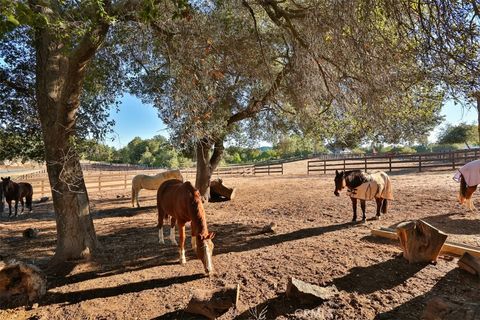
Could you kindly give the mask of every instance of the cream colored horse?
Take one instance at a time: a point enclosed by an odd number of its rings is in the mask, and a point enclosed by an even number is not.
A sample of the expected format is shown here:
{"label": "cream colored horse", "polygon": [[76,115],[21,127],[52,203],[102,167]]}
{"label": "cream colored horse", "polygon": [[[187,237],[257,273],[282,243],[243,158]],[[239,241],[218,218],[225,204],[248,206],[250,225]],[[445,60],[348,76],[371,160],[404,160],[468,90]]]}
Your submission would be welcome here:
{"label": "cream colored horse", "polygon": [[153,190],[158,190],[161,184],[166,181],[172,179],[177,179],[183,181],[184,180],[180,170],[173,170],[171,171],[166,171],[158,174],[154,176],[144,175],[145,174],[136,175],[132,180],[132,207],[134,207],[136,202],[138,207],[140,207],[138,200],[139,191],[142,189]]}

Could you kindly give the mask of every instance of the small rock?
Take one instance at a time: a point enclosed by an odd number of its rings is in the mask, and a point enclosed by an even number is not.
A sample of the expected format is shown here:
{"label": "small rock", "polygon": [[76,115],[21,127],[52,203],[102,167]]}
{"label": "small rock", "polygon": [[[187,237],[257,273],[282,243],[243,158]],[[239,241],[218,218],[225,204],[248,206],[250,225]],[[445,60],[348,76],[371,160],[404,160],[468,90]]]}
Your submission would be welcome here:
{"label": "small rock", "polygon": [[262,232],[265,233],[275,233],[275,231],[277,228],[277,224],[274,222],[273,222],[268,225],[263,227]]}
{"label": "small rock", "polygon": [[301,304],[309,304],[315,302],[328,300],[334,297],[338,292],[337,288],[334,286],[322,287],[305,282],[292,277],[288,281],[286,293],[286,297],[298,299]]}

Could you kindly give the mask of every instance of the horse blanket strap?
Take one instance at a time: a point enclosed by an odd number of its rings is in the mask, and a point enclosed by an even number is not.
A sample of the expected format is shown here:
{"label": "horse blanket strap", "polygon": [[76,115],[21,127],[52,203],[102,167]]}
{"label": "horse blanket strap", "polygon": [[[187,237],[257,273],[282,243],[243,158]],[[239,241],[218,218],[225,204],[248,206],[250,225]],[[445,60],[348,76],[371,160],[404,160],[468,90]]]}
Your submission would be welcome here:
{"label": "horse blanket strap", "polygon": [[460,175],[464,175],[463,176],[467,185],[468,186],[472,186],[479,185],[480,183],[480,160],[476,160],[466,164],[459,169],[455,175],[453,179],[460,183]]}
{"label": "horse blanket strap", "polygon": [[367,177],[368,181],[353,189],[349,189],[346,194],[351,197],[363,200],[371,200],[375,198],[382,198],[390,200],[394,200],[393,196],[393,192],[390,179],[385,172],[377,172],[372,174],[368,174]]}

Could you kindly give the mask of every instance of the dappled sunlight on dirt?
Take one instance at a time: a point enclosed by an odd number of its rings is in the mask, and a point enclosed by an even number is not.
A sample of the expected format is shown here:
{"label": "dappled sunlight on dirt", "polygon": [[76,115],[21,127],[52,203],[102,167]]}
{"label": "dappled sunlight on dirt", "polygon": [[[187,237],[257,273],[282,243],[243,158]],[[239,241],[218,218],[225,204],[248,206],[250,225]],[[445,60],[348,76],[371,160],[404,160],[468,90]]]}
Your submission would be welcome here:
{"label": "dappled sunlight on dirt", "polygon": [[[206,204],[208,228],[216,233],[214,256],[216,274],[209,278],[204,277],[202,265],[190,249],[190,238],[187,238],[187,265],[179,265],[177,248],[169,244],[168,229],[165,233],[166,245],[158,245],[158,237],[155,192],[143,191],[140,195],[141,208],[131,208],[130,192],[90,195],[95,227],[103,249],[100,256],[49,276],[49,290],[37,308],[30,310],[23,308],[0,310],[0,319],[26,319],[32,316],[43,319],[199,319],[183,313],[192,289],[239,283],[241,287],[241,310],[227,314],[223,318],[253,319],[252,312],[267,309],[267,319],[302,319],[301,313],[320,316],[327,319],[418,319],[427,299],[436,295],[472,301],[480,299],[479,281],[456,268],[456,260],[441,257],[436,265],[409,265],[400,255],[401,251],[395,242],[370,236],[370,228],[394,226],[404,220],[422,218],[449,234],[449,240],[480,246],[480,213],[466,211],[456,203],[457,183],[452,180],[453,172],[396,174],[391,176],[396,200],[390,203],[388,215],[374,221],[375,202],[367,202],[367,223],[352,224],[351,202],[344,193],[339,197],[334,196],[333,175],[295,175],[235,178],[223,177],[225,185],[238,187],[235,201]],[[51,201],[35,207],[35,213],[10,219],[3,215],[0,219],[0,254],[4,259],[11,258],[43,264],[53,255],[55,246],[55,226]],[[334,299],[304,310],[284,297],[287,280],[291,276],[319,285],[335,285],[341,291]],[[22,231],[30,227],[40,229],[39,238],[28,240],[22,237]],[[272,222],[277,224],[276,233],[266,233],[263,228]],[[477,193],[474,197],[478,207],[479,198]]]}

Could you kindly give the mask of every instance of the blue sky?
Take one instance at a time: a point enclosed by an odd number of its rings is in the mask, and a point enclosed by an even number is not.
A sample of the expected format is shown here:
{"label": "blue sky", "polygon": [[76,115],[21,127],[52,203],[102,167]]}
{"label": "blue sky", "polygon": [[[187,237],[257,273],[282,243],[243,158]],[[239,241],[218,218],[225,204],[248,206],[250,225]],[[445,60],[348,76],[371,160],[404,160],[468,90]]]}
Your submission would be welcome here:
{"label": "blue sky", "polygon": [[[115,133],[111,136],[105,142],[109,145],[118,149],[129,143],[133,138],[137,136],[143,139],[147,139],[159,134],[168,137],[168,132],[166,127],[158,117],[156,109],[150,105],[143,104],[140,100],[133,96],[127,94],[123,97],[119,113],[112,112],[110,117],[115,120],[116,124],[114,128]],[[476,120],[476,111],[473,105],[469,110],[464,109],[459,105],[454,105],[453,102],[448,102],[442,110],[442,114],[447,118],[441,126],[446,123],[457,124],[461,122],[466,122],[472,125]],[[430,136],[430,140],[434,142],[439,128],[437,127]]]}

